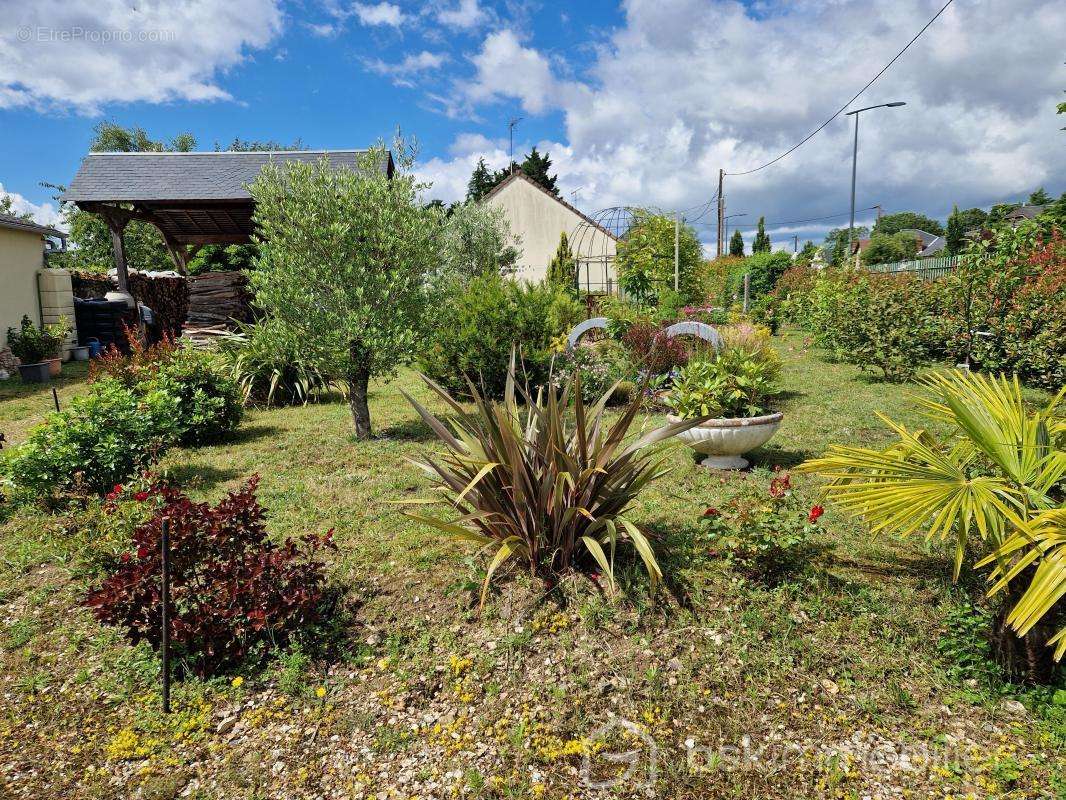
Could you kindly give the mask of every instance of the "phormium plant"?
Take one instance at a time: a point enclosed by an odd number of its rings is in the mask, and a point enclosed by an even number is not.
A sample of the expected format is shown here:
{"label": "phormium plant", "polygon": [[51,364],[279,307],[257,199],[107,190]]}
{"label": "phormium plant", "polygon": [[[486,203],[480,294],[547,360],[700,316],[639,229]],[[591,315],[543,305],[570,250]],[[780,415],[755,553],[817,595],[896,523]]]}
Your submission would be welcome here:
{"label": "phormium plant", "polygon": [[[319,615],[325,581],[323,564],[317,556],[323,548],[332,548],[332,534],[303,536],[299,543],[289,539],[279,546],[269,539],[264,524],[264,512],[255,495],[259,477],[253,477],[239,490],[231,493],[216,505],[198,504],[168,485],[150,491],[159,505],[150,519],[134,531],[132,550],[121,555],[118,569],[88,594],[85,602],[100,622],[124,628],[132,642],[147,641],[157,649],[161,639],[161,531],[164,518],[170,522],[172,647],[187,669],[200,676],[208,676],[240,660],[259,643],[281,642]],[[137,494],[144,502],[151,494]]]}
{"label": "phormium plant", "polygon": [[[625,437],[642,405],[638,394],[612,423],[603,412],[613,387],[591,408],[583,402],[579,371],[562,390],[547,385],[535,393],[516,388],[513,357],[502,404],[489,402],[471,381],[468,388],[475,408],[471,414],[429,378],[424,380],[455,414],[449,427],[411,397],[406,398],[447,447],[446,454],[416,463],[444,488],[444,500],[460,513],[458,518],[446,520],[412,515],[417,520],[492,552],[482,595],[482,603],[493,573],[511,559],[524,562],[532,574],[551,582],[568,571],[602,572],[613,585],[616,550],[620,543],[632,545],[642,560],[653,590],[662,576],[648,533],[626,515],[631,503],[647,484],[667,473],[662,456],[646,448],[704,421],[700,418],[659,427],[626,444]],[[515,394],[521,394],[524,404],[520,406]]]}

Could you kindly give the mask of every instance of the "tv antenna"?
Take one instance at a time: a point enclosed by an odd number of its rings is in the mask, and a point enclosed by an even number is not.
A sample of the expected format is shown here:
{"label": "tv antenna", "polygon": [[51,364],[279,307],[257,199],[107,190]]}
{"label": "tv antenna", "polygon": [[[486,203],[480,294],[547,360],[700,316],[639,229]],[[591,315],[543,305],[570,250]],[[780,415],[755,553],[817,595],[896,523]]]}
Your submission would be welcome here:
{"label": "tv antenna", "polygon": [[509,137],[509,173],[513,174],[514,170],[513,145],[513,135],[514,129],[524,118],[513,117],[508,121]]}

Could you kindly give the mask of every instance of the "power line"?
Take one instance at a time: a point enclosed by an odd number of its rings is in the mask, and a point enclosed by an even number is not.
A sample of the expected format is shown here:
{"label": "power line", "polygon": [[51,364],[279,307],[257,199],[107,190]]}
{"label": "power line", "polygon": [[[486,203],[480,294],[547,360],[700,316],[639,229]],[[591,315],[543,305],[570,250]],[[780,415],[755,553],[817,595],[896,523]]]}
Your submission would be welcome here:
{"label": "power line", "polygon": [[[771,228],[821,221],[851,215],[849,211],[818,217],[799,220],[784,221],[764,222],[764,227]],[[758,222],[731,226],[735,228],[758,228]],[[856,210],[858,212],[874,210],[879,207],[875,205],[870,207]]]}
{"label": "power line", "polygon": [[766,168],[780,161],[804,145],[841,114],[853,102],[877,81],[924,33],[943,13],[955,0],[948,0],[940,9],[907,44],[904,48],[897,53],[871,80],[832,115],[801,141],[774,159],[760,166],[750,170],[734,173],[725,173],[730,176],[741,176],[751,174]]}

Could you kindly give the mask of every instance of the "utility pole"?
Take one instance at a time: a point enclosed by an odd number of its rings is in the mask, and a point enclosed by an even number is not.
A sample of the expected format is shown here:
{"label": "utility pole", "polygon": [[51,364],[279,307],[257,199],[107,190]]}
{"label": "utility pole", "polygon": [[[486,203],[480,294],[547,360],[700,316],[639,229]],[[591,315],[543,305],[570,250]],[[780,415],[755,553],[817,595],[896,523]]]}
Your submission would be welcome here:
{"label": "utility pole", "polygon": [[675,223],[674,258],[674,292],[679,291],[679,212],[674,211]]}
{"label": "utility pole", "polygon": [[513,145],[513,133],[515,126],[524,118],[511,118],[508,123],[509,133],[509,174],[513,174],[514,170]]}
{"label": "utility pole", "polygon": [[724,169],[720,168],[719,172],[718,193],[718,208],[717,243],[716,256],[721,257],[723,253],[723,245],[724,211]]}
{"label": "utility pole", "polygon": [[880,221],[883,215],[883,211],[882,206],[880,203],[875,206],[877,210],[877,221]]}
{"label": "utility pole", "polygon": [[794,243],[794,254],[798,253],[798,235],[793,235]]}

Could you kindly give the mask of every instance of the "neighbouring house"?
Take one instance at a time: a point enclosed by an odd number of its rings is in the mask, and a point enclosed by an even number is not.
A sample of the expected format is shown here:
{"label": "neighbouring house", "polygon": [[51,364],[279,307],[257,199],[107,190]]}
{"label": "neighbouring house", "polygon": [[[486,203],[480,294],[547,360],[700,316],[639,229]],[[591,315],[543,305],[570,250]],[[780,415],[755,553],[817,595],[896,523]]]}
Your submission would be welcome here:
{"label": "neighbouring house", "polygon": [[56,322],[65,315],[73,326],[73,298],[70,289],[70,275],[64,270],[46,270],[46,251],[64,249],[67,235],[55,229],[17,217],[0,214],[0,348],[6,346],[8,327],[18,328],[24,315],[37,324]]}
{"label": "neighbouring house", "polygon": [[[915,251],[914,258],[923,258],[938,255],[946,248],[946,238],[918,229],[904,229],[899,232],[911,235],[915,241]],[[871,238],[862,238],[853,243],[851,252],[855,255],[861,254],[870,244]]]}
{"label": "neighbouring house", "polygon": [[1018,227],[1023,221],[1033,219],[1040,215],[1047,207],[1043,205],[1022,205],[1008,213],[1004,219],[1013,227]]}
{"label": "neighbouring house", "polygon": [[617,240],[613,234],[572,205],[552,194],[520,171],[503,180],[481,201],[503,210],[512,232],[520,239],[520,254],[516,264],[516,278],[531,283],[542,281],[546,278],[548,266],[559,245],[561,234],[566,232],[573,253],[578,262],[578,283],[581,290],[590,293],[611,293],[617,285],[614,263]]}

